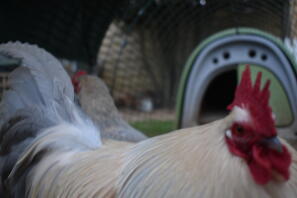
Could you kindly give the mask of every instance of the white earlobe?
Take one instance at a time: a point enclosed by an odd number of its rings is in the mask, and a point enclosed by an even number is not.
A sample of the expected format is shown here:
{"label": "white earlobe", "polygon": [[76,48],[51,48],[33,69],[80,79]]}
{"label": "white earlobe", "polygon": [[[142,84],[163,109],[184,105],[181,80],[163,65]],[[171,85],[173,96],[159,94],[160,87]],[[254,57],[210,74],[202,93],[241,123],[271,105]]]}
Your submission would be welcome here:
{"label": "white earlobe", "polygon": [[228,138],[232,139],[232,135],[231,130],[227,130],[225,133],[225,134]]}

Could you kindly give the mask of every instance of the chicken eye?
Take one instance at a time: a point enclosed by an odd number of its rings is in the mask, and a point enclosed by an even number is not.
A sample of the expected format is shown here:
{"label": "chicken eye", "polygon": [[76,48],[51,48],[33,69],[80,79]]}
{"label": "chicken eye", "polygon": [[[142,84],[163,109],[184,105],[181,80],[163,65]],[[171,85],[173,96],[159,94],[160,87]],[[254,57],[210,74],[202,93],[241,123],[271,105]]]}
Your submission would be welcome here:
{"label": "chicken eye", "polygon": [[240,135],[244,133],[244,128],[242,126],[238,125],[235,127],[235,129],[236,133],[240,134]]}

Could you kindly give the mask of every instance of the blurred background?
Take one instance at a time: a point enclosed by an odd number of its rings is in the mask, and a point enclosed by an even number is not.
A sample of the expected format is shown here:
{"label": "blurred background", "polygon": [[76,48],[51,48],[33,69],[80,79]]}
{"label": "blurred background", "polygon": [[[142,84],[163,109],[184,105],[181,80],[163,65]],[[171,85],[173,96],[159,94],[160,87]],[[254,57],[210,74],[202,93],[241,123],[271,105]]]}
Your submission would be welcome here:
{"label": "blurred background", "polygon": [[[233,62],[223,64],[220,70],[214,74],[205,73],[205,78],[212,77],[210,81],[204,84],[201,92],[196,90],[196,95],[203,96],[199,105],[190,101],[197,101],[194,95],[189,97],[191,79],[191,72],[200,65],[195,64],[197,56],[212,56],[212,54],[203,54],[197,52],[217,41],[225,39],[228,30],[233,30],[232,35],[243,34],[241,30],[248,28],[244,33],[267,39],[276,45],[281,52],[275,56],[281,57],[282,52],[289,61],[292,68],[287,76],[281,77],[275,76],[277,94],[281,96],[282,106],[278,106],[281,102],[273,102],[279,110],[279,119],[287,115],[279,124],[287,126],[292,125],[296,126],[294,116],[294,99],[296,90],[291,90],[292,94],[288,96],[289,89],[283,86],[285,79],[294,76],[290,82],[296,85],[296,68],[294,60],[297,49],[297,23],[297,0],[125,0],[117,1],[87,0],[42,1],[32,0],[3,0],[0,4],[0,20],[2,27],[0,33],[0,42],[19,40],[24,42],[35,43],[44,48],[59,58],[71,75],[79,69],[83,69],[102,78],[108,86],[117,106],[125,119],[135,127],[143,131],[150,136],[170,131],[178,127],[185,127],[214,120],[204,117],[195,124],[186,121],[196,119],[201,112],[206,115],[214,108],[222,110],[214,112],[216,118],[223,115],[226,107],[232,100],[235,87],[240,76],[237,71],[240,65],[247,63],[260,67],[267,64],[244,59]],[[16,63],[11,63],[9,67],[2,67],[0,75],[0,96],[7,85],[7,74]],[[264,46],[269,51],[269,46],[261,43],[256,46],[254,51],[249,48],[249,58],[257,57],[257,50]],[[222,51],[223,59],[232,60],[232,51]],[[194,118],[187,118],[185,108],[195,109]],[[248,48],[250,42],[241,42],[240,46]],[[260,55],[265,62],[269,53]],[[213,64],[221,60],[213,58]],[[199,89],[198,85],[193,89]]]}

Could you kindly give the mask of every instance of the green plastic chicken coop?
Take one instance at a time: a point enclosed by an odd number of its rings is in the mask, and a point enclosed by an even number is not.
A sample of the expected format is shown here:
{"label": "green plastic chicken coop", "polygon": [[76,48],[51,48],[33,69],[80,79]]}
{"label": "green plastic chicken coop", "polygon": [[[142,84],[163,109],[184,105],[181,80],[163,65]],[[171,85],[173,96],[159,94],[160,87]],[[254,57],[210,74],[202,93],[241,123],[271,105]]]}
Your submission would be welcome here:
{"label": "green plastic chicken coop", "polygon": [[223,31],[210,37],[200,44],[193,52],[187,62],[184,70],[179,89],[177,108],[177,112],[178,128],[188,127],[205,123],[218,119],[224,116],[229,112],[225,109],[232,101],[234,92],[241,73],[246,64],[251,65],[252,75],[254,80],[258,71],[262,71],[264,79],[271,79],[271,93],[270,104],[276,117],[276,124],[280,132],[284,136],[295,138],[297,130],[297,81],[296,77],[297,67],[294,59],[280,40],[269,34],[255,29],[243,28],[237,28]]}

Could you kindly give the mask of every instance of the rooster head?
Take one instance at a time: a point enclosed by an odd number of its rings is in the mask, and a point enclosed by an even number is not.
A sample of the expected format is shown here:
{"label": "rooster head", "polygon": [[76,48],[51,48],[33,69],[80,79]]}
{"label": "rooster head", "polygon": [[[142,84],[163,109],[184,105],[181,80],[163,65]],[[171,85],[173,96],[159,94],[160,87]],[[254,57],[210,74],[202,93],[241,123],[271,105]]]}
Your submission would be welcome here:
{"label": "rooster head", "polygon": [[71,79],[74,89],[75,93],[78,94],[81,88],[80,85],[79,81],[79,77],[80,77],[87,74],[88,73],[82,70],[77,71],[74,75],[73,75]]}
{"label": "rooster head", "polygon": [[268,80],[265,84],[263,89],[261,89],[261,79],[262,75],[259,71],[254,85],[252,84],[250,68],[248,64],[242,75],[242,79],[237,87],[234,100],[227,108],[232,111],[233,117],[231,127],[226,131],[225,138],[229,149],[231,153],[244,159],[245,160],[256,183],[261,184],[267,184],[270,180],[282,178],[282,180],[289,180],[289,169],[291,162],[291,156],[287,148],[280,141],[277,137],[277,132],[275,126],[275,122],[271,107],[269,105],[270,92],[269,91],[270,81]]}

